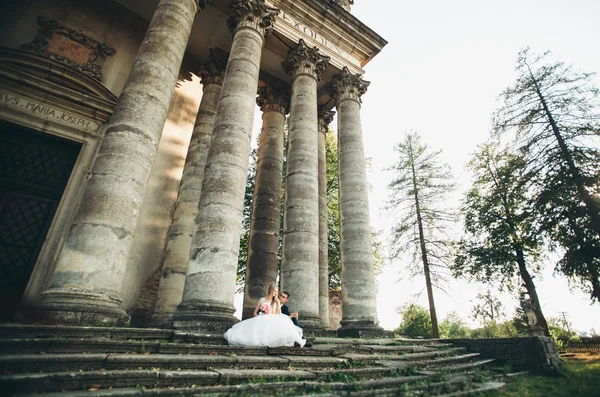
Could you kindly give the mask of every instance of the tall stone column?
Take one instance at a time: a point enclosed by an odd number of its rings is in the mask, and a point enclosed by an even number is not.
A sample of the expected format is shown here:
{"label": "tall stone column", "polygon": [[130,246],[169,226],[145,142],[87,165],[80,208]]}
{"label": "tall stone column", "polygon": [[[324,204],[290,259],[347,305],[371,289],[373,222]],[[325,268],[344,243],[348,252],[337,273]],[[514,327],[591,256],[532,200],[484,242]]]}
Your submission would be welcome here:
{"label": "tall stone column", "polygon": [[154,14],[109,123],[82,197],[81,204],[74,219],[47,290],[42,293],[38,316],[41,321],[54,323],[89,324],[116,324],[128,320],[120,306],[120,296],[126,265],[146,187],[195,15],[204,5],[204,1],[182,0],[161,0]]}
{"label": "tall stone column", "polygon": [[152,320],[152,324],[156,326],[168,325],[173,314],[181,302],[189,258],[190,248],[195,227],[195,220],[197,213],[197,207],[201,192],[204,172],[213,129],[227,61],[227,54],[211,48],[209,56],[199,73],[203,87],[203,94],[189,146],[181,181],[177,200],[174,207],[173,218],[169,233],[164,262]]}
{"label": "tall stone column", "polygon": [[317,85],[321,75],[327,65],[329,58],[319,54],[317,47],[309,48],[301,38],[297,49],[290,52],[287,60],[283,62],[283,67],[292,77],[292,87],[288,139],[287,166],[285,192],[285,207],[283,233],[283,246],[281,280],[282,289],[289,291],[291,296],[290,303],[291,311],[300,312],[300,324],[307,330],[322,329],[319,311],[319,234],[318,133],[317,98]]}
{"label": "tall stone column", "polygon": [[260,136],[253,201],[245,285],[242,319],[252,318],[256,304],[266,293],[269,285],[276,282],[278,271],[278,258],[283,159],[285,115],[289,109],[289,92],[278,90],[271,86],[259,87],[257,103],[263,112],[263,124]]}
{"label": "tall stone column", "polygon": [[377,326],[376,295],[372,248],[372,230],[370,224],[366,170],[360,112],[361,105],[360,98],[366,91],[369,83],[363,80],[359,74],[353,75],[345,67],[341,74],[333,77],[333,85],[338,116],[339,185],[341,263],[342,305],[342,326],[338,331],[338,336],[350,336],[354,337],[380,335],[383,330]]}
{"label": "tall stone column", "polygon": [[182,301],[173,317],[174,328],[207,333],[222,333],[238,320],[232,314],[236,311],[233,306],[246,181],[252,128],[262,49],[265,39],[271,32],[277,10],[266,6],[264,1],[234,0],[231,4],[230,28],[233,32],[233,40],[224,79],[204,175],[201,197],[199,204]]}
{"label": "tall stone column", "polygon": [[318,173],[319,195],[319,310],[322,326],[327,329],[330,328],[329,319],[329,274],[328,251],[328,233],[327,200],[326,153],[326,135],[329,131],[329,124],[332,122],[335,112],[324,109],[319,109],[319,129],[318,152]]}

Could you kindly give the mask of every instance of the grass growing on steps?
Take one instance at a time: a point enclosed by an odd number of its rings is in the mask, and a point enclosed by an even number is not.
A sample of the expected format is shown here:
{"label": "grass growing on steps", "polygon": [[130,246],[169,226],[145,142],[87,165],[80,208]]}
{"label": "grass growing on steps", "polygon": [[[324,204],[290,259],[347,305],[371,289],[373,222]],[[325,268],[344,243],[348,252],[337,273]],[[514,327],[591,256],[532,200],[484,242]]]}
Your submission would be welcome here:
{"label": "grass growing on steps", "polygon": [[483,394],[482,397],[577,397],[600,397],[600,355],[584,355],[582,354],[566,361],[566,367],[564,376],[554,377],[528,375],[519,377],[515,381],[508,384],[500,391]]}

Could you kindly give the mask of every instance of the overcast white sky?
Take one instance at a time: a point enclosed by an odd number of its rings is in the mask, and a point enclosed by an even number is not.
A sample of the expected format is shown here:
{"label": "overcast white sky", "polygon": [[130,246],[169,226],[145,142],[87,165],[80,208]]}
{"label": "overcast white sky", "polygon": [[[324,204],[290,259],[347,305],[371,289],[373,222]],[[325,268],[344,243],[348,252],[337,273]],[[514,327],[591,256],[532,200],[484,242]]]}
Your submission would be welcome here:
{"label": "overcast white sky", "polygon": [[[384,0],[355,0],[352,13],[388,41],[389,45],[365,67],[365,79],[372,81],[369,90],[363,97],[362,120],[366,156],[373,159],[368,179],[373,188],[370,195],[371,219],[373,227],[383,232],[382,237],[386,241],[390,226],[382,209],[387,196],[386,186],[392,176],[383,170],[394,162],[393,146],[409,130],[418,131],[429,145],[443,150],[444,159],[451,167],[461,186],[459,197],[470,184],[470,175],[463,168],[477,145],[488,139],[491,114],[497,106],[496,98],[500,92],[515,80],[514,68],[519,50],[529,45],[537,53],[550,49],[560,59],[588,72],[600,72],[600,23],[600,0],[506,0],[494,3],[478,0],[424,0],[418,1]],[[576,289],[570,291],[565,278],[553,276],[553,263],[548,263],[542,275],[535,280],[546,317],[556,317],[563,311],[579,331],[600,330],[600,304],[591,306],[588,297]],[[424,278],[417,278],[409,283],[395,283],[403,272],[404,262],[387,263],[378,280],[378,317],[382,326],[388,329],[396,328],[401,320],[395,309],[413,300],[424,288]],[[440,320],[449,312],[456,311],[474,327],[469,315],[477,292],[485,292],[485,286],[454,279],[447,287],[449,296],[439,291],[434,292]],[[512,316],[516,301],[506,293],[503,298],[508,316]],[[261,130],[260,110],[255,115],[255,134]],[[417,303],[427,307],[426,293],[422,293]],[[236,296],[236,308],[241,306],[241,296]]]}
{"label": "overcast white sky", "polygon": [[[362,116],[366,156],[373,158],[369,181],[374,186],[370,198],[373,227],[388,233],[389,228],[381,209],[387,196],[386,188],[390,175],[382,170],[394,162],[392,147],[409,130],[417,130],[428,144],[443,150],[444,159],[450,164],[464,191],[469,185],[471,177],[463,168],[477,145],[485,141],[489,135],[490,116],[498,104],[496,98],[500,92],[515,80],[514,68],[519,50],[529,45],[536,53],[550,49],[557,58],[588,72],[600,72],[600,24],[600,2],[591,0],[505,0],[499,3],[478,0],[432,1],[354,0],[353,14],[390,42],[377,57],[365,67],[365,78],[373,83],[363,98]],[[548,263],[541,279],[535,279],[546,317],[555,316],[564,311],[577,329],[586,331],[593,327],[600,333],[600,304],[592,305],[586,295],[576,290],[570,291],[565,279],[553,276],[553,263]],[[422,278],[407,284],[394,282],[403,268],[404,263],[389,263],[379,278],[378,317],[385,328],[396,328],[400,320],[395,308],[414,299],[413,295],[420,292],[425,284]],[[448,287],[449,296],[436,291],[438,317],[442,318],[450,311],[457,311],[467,321],[476,293],[484,291],[485,287],[455,280]],[[514,303],[509,296],[504,296],[507,311],[512,316]],[[417,303],[428,306],[424,292]]]}

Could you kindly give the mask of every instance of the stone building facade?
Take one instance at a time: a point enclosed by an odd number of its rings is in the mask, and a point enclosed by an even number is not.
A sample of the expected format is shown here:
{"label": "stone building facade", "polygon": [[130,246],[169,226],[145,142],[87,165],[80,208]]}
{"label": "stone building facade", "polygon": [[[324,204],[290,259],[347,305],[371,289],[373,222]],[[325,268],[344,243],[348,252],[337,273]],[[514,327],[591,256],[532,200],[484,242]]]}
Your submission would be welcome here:
{"label": "stone building facade", "polygon": [[[260,137],[244,301],[245,315],[277,276],[280,204],[284,200],[283,245],[280,284],[294,296],[291,309],[302,313],[303,327],[316,330],[329,328],[329,295],[327,290],[326,199],[324,195],[324,140],[336,111],[339,154],[343,317],[339,333],[350,335],[378,332],[360,105],[369,83],[362,78],[364,67],[387,42],[353,16],[350,0],[114,0],[24,0],[12,3],[1,16],[0,51],[0,285],[3,296],[2,319],[64,324],[127,324],[138,309],[150,324],[204,332],[220,332],[235,323],[233,302],[244,195],[254,115],[260,109],[263,123]],[[284,125],[288,122],[287,170],[282,187]]]}

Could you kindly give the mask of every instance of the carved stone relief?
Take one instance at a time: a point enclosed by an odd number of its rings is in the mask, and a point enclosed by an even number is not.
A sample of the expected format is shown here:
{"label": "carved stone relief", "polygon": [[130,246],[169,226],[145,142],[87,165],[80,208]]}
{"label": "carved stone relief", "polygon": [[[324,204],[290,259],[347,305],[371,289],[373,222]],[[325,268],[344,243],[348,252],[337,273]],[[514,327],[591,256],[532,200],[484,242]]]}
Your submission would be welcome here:
{"label": "carved stone relief", "polygon": [[32,42],[22,46],[23,49],[34,53],[44,57],[50,58],[77,69],[101,82],[102,76],[101,70],[104,60],[115,53],[114,49],[89,37],[80,31],[68,28],[55,21],[41,16],[37,18],[40,28],[35,38]]}

